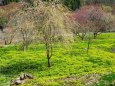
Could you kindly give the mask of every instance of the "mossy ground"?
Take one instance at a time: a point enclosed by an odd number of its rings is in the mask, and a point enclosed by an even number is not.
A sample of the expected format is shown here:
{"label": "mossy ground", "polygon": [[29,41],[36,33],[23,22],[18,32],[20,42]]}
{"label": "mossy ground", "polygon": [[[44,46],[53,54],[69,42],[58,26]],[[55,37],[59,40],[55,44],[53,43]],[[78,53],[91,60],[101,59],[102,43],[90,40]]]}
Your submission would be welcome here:
{"label": "mossy ground", "polygon": [[[23,73],[29,73],[35,76],[36,77],[32,80],[28,80],[23,86],[37,86],[35,85],[42,86],[84,86],[84,84],[79,78],[76,80],[73,78],[77,77],[81,77],[87,74],[94,74],[94,73],[98,74],[102,76],[98,84],[93,83],[95,84],[93,85],[102,86],[108,86],[115,81],[115,54],[113,51],[112,53],[112,48],[115,47],[115,33],[104,33],[100,35],[95,39],[92,39],[91,42],[90,47],[89,54],[86,53],[87,45],[87,40],[82,41],[80,38],[76,37],[76,39],[75,43],[71,44],[71,47],[67,48],[61,47],[63,46],[57,45],[55,46],[53,52],[53,56],[51,59],[51,65],[52,65],[49,69],[47,66],[47,60],[45,54],[45,48],[43,44],[32,44],[27,51],[18,51],[16,45],[11,45],[3,47],[5,48],[0,48],[0,86],[9,86],[10,80],[13,79],[14,79]],[[69,77],[71,78],[69,79],[65,79]]]}

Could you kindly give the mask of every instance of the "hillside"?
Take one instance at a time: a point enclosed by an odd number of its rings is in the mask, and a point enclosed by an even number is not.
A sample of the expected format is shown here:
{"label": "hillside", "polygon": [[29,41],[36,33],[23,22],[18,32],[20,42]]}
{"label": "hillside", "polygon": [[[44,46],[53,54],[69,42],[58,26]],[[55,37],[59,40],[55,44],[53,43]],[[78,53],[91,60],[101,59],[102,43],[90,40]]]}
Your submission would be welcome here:
{"label": "hillside", "polygon": [[8,19],[8,16],[12,15],[22,6],[18,3],[13,2],[13,3],[3,6],[0,6],[0,17],[7,17]]}
{"label": "hillside", "polygon": [[22,51],[18,51],[18,46],[12,45],[6,46],[2,48],[0,48],[0,55],[1,53],[0,60],[0,85],[3,86],[9,86],[10,80],[14,79],[23,73],[29,73],[33,75],[34,75],[35,78],[33,80],[29,80],[23,85],[20,86],[24,86],[72,86],[82,86],[86,85],[91,86],[89,85],[98,86],[108,86],[111,84],[114,86],[115,84],[114,79],[115,81],[115,34],[113,33],[106,33],[98,36],[96,40],[92,39],[89,53],[87,56],[86,51],[87,46],[87,42],[86,38],[83,42],[81,39],[77,38],[76,37],[76,42],[73,44],[72,45],[71,49],[64,49],[66,48],[60,46],[60,44],[55,46],[54,50],[53,51],[54,53],[51,61],[52,65],[52,67],[51,68],[47,68],[47,61],[45,55],[45,49],[43,45],[44,44],[35,45],[37,44],[32,44],[27,51],[23,52]]}
{"label": "hillside", "polygon": [[114,0],[55,0],[22,0],[18,3],[15,3],[21,0],[5,0],[2,5],[0,1],[0,86],[115,86],[115,12],[114,8],[115,8]]}

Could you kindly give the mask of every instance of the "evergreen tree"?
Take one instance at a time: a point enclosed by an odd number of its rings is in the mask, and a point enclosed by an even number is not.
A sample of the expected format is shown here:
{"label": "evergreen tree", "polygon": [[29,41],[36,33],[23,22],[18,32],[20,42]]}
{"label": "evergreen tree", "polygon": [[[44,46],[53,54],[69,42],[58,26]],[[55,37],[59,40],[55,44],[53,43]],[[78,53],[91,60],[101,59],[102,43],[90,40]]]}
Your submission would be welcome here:
{"label": "evergreen tree", "polygon": [[61,3],[62,3],[68,7],[69,9],[75,11],[73,10],[79,9],[81,5],[82,5],[84,0],[43,0],[46,1],[55,1]]}
{"label": "evergreen tree", "polygon": [[3,0],[2,3],[2,5],[6,5],[12,2],[19,2],[21,0]]}
{"label": "evergreen tree", "polygon": [[65,5],[67,6],[72,10],[76,10],[78,7],[79,9],[82,4],[82,1],[84,0],[63,0]]}

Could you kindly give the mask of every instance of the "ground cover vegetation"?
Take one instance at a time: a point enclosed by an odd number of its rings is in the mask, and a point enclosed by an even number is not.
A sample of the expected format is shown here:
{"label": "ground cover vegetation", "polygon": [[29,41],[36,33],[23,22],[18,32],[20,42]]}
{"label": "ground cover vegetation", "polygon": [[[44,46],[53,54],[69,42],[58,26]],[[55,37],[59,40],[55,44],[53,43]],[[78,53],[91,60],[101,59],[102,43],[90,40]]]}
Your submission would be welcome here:
{"label": "ground cover vegetation", "polygon": [[[93,0],[88,2],[84,0],[19,0],[21,1],[15,0],[7,0],[6,2],[3,0],[4,4],[0,8],[0,65],[0,86],[13,86],[17,85],[26,86],[81,86],[114,86],[115,84],[115,25],[114,1],[112,1],[107,4],[103,1],[101,2],[97,0]],[[21,78],[15,79],[20,76]]]}

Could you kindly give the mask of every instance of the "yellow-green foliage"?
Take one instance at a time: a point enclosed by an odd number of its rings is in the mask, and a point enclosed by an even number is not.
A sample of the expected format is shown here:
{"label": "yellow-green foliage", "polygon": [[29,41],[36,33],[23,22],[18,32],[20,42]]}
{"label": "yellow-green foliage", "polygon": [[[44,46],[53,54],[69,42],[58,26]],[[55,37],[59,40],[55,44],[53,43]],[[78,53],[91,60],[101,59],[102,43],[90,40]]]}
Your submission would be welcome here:
{"label": "yellow-green foliage", "polygon": [[[53,56],[51,59],[52,67],[50,68],[47,67],[47,60],[45,54],[46,54],[44,45],[42,44],[34,44],[30,45],[29,50],[25,51],[25,52],[17,50],[18,46],[19,45],[10,45],[3,48],[0,48],[0,86],[9,86],[10,81],[11,79],[15,79],[17,77],[22,73],[29,73],[33,75],[34,75],[35,78],[33,80],[29,80],[23,85],[21,86],[34,86],[38,85],[45,86],[84,86],[84,84],[81,79],[77,78],[79,79],[75,80],[75,77],[81,77],[87,74],[93,74],[95,73],[100,75],[103,76],[99,82],[98,86],[104,86],[106,81],[109,84],[113,82],[115,80],[114,76],[115,70],[115,53],[110,51],[114,46],[115,48],[115,33],[103,33],[96,38],[98,39],[92,39],[91,42],[89,53],[87,56],[86,51],[87,45],[87,41],[86,39],[83,41],[76,37],[76,39],[75,43],[73,43],[71,48],[67,49],[64,48],[59,45],[56,45],[53,50]],[[70,77],[69,79],[67,78]]]}

